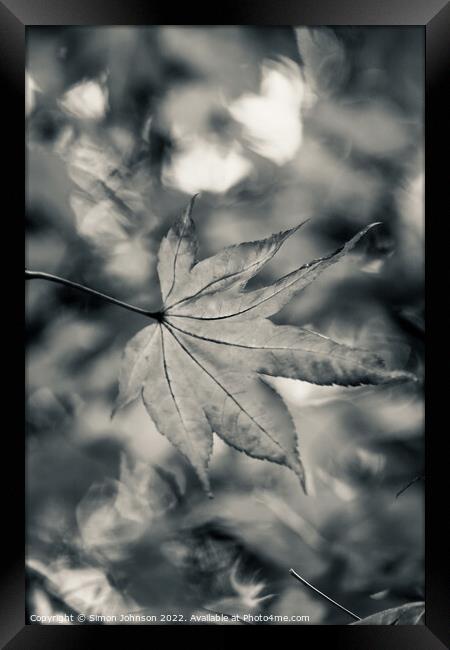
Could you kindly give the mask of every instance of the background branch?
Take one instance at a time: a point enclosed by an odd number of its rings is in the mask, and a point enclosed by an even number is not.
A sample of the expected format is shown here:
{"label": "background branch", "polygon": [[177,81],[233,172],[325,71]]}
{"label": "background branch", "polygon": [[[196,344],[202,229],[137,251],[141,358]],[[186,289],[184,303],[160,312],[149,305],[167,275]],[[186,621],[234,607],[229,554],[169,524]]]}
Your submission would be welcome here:
{"label": "background branch", "polygon": [[361,617],[358,616],[319,590],[307,581],[291,568],[289,571],[290,574],[303,584],[339,608],[345,612],[356,620],[361,620]]}

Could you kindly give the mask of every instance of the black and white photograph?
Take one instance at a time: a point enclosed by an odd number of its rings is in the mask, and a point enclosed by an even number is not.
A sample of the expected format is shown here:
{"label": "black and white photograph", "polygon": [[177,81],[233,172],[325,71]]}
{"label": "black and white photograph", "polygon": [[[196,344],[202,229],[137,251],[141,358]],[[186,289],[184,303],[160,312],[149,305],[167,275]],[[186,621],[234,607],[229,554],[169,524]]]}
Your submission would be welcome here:
{"label": "black and white photograph", "polygon": [[425,625],[424,222],[425,35],[422,26],[253,26],[249,25],[35,26],[26,28],[26,285],[26,420],[25,443],[26,624],[33,625],[230,625],[234,626]]}

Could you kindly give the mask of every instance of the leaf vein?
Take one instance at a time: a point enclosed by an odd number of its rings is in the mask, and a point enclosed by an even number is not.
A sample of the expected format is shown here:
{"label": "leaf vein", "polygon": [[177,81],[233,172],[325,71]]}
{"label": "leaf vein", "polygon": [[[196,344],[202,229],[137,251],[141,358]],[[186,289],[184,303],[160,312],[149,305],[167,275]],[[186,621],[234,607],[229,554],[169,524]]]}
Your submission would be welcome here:
{"label": "leaf vein", "polygon": [[285,453],[285,451],[278,441],[272,437],[268,431],[260,424],[255,419],[235,398],[232,393],[231,393],[207,370],[183,344],[167,325],[163,324],[180,346],[193,361],[214,381],[220,388],[236,405],[267,437]]}
{"label": "leaf vein", "polygon": [[[339,355],[329,351],[313,350],[306,348],[287,346],[255,346],[247,345],[201,336],[180,328],[169,321],[166,321],[175,329],[182,333],[192,337],[212,343],[252,350],[264,350],[271,351],[275,350],[291,352],[295,351],[307,353],[314,355],[320,355],[334,358],[339,360],[348,362],[348,360],[345,356]],[[364,369],[366,367],[361,363],[357,363],[353,358],[352,363],[354,366],[358,366]],[[322,337],[338,345],[342,345],[326,337]],[[317,334],[310,330],[305,330],[314,335]],[[357,348],[352,348],[351,351],[354,352]],[[318,333],[317,336],[321,336]]]}
{"label": "leaf vein", "polygon": [[181,422],[186,435],[186,439],[188,444],[192,452],[193,449],[188,430],[186,427],[181,411],[179,407],[172,388],[172,384],[171,380],[169,376],[166,358],[164,342],[164,334],[162,328],[160,324],[161,334],[162,358],[165,377],[167,382],[170,393]]}

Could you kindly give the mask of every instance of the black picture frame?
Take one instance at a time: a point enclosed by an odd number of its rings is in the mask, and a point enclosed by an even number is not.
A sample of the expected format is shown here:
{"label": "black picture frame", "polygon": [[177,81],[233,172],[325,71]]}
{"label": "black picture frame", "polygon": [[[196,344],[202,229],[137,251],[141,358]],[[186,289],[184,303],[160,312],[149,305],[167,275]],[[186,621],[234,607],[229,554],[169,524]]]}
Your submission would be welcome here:
{"label": "black picture frame", "polygon": [[[445,382],[437,370],[444,354],[446,329],[440,308],[441,292],[434,291],[445,277],[445,238],[440,224],[450,215],[444,197],[448,183],[448,147],[445,136],[450,113],[444,101],[446,73],[449,69],[450,4],[441,0],[296,0],[224,1],[213,8],[191,3],[176,9],[167,3],[148,3],[140,0],[0,0],[0,58],[5,157],[8,162],[7,183],[2,195],[11,201],[4,215],[10,229],[4,231],[4,246],[15,250],[14,263],[1,276],[10,279],[2,285],[3,305],[8,305],[8,322],[10,330],[3,340],[14,354],[11,369],[18,375],[4,393],[12,424],[4,427],[4,448],[2,476],[7,481],[3,490],[4,524],[2,539],[0,597],[0,643],[8,649],[71,648],[117,642],[119,633],[126,634],[127,642],[139,632],[155,643],[155,626],[103,626],[100,633],[97,626],[45,626],[25,624],[24,509],[24,441],[18,413],[23,412],[22,377],[17,351],[21,348],[23,303],[20,283],[22,278],[24,181],[25,155],[21,143],[24,109],[25,30],[30,25],[118,25],[165,24],[209,25],[224,24],[280,25],[414,25],[424,27],[426,42],[426,186],[427,373],[426,396],[426,613],[425,626],[302,626],[301,630],[292,626],[230,627],[206,626],[160,627],[158,632],[170,637],[173,629],[182,634],[185,643],[197,642],[199,629],[223,640],[223,646],[236,634],[253,643],[261,629],[268,643],[275,641],[288,629],[297,643],[321,643],[347,650],[439,650],[448,640],[448,551],[444,533],[447,479],[446,474],[444,399]],[[6,479],[5,465],[12,470]]]}

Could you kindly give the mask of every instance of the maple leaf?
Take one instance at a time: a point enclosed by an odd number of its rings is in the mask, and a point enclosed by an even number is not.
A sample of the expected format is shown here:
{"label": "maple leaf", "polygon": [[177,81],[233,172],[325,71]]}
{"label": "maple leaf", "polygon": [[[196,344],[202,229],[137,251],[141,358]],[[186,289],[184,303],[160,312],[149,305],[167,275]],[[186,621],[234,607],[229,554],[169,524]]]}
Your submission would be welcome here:
{"label": "maple leaf", "polygon": [[346,386],[383,383],[394,380],[412,378],[408,373],[387,370],[379,356],[371,352],[346,346],[316,332],[298,327],[276,325],[266,318],[279,311],[297,291],[304,288],[321,273],[346,255],[374,224],[365,228],[334,253],[304,265],[268,286],[254,290],[246,290],[246,284],[275,254],[286,240],[296,232],[301,225],[262,240],[230,246],[213,256],[197,262],[197,239],[191,214],[195,196],[163,240],[159,249],[157,269],[160,281],[163,304],[157,322],[144,327],[127,344],[119,377],[119,391],[115,412],[140,396],[157,429],[191,462],[208,494],[210,490],[207,469],[213,446],[213,432],[231,446],[257,459],[263,459],[286,466],[297,474],[305,491],[305,472],[298,452],[296,431],[291,418],[279,395],[264,380],[265,375],[293,378],[323,385],[336,384]]}
{"label": "maple leaf", "polygon": [[411,603],[378,612],[351,624],[352,625],[417,625],[424,624],[425,610],[425,606],[424,602],[414,602],[416,603]]}

